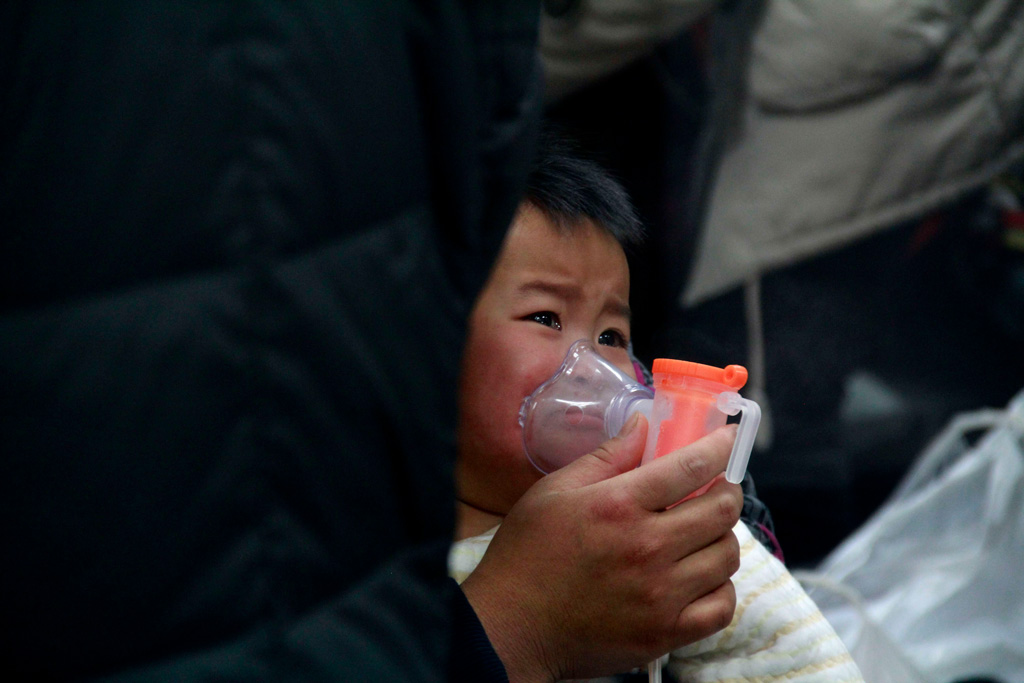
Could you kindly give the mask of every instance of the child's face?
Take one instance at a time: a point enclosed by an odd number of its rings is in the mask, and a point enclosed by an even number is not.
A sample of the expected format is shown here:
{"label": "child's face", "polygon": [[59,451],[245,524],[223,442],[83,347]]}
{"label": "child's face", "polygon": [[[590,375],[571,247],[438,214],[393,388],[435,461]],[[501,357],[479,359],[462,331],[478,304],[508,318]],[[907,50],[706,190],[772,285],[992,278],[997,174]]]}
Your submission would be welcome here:
{"label": "child's face", "polygon": [[555,373],[573,341],[590,339],[605,358],[633,377],[633,367],[626,348],[630,337],[629,274],[626,256],[615,238],[589,221],[567,233],[559,231],[541,211],[525,203],[515,218],[493,270],[471,313],[460,381],[459,426],[459,460],[456,470],[459,499],[491,513],[504,514],[541,475],[526,459],[517,414],[524,398]]}

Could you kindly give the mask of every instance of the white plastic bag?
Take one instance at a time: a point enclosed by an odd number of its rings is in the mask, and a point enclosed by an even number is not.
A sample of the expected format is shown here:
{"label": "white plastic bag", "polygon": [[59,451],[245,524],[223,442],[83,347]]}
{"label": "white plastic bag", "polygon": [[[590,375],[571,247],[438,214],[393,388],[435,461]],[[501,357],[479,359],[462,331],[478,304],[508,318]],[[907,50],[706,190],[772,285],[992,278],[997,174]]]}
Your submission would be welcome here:
{"label": "white plastic bag", "polygon": [[[891,498],[862,526],[829,555],[816,571],[799,573],[810,594],[847,645],[869,683],[892,681],[919,681],[945,683],[975,676],[986,676],[1010,683],[1024,683],[1024,390],[1003,410],[984,410],[958,416],[923,453]],[[981,430],[984,435],[972,445],[967,438]]]}

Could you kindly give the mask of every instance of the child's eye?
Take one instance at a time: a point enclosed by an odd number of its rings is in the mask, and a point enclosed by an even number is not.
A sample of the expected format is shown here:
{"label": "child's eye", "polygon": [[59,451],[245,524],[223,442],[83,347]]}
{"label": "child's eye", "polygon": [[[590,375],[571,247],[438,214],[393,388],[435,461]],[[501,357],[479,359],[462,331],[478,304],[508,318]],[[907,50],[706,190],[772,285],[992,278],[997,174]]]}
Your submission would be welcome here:
{"label": "child's eye", "polygon": [[615,330],[606,330],[599,335],[597,344],[602,345],[622,348],[626,348],[627,342],[623,334]]}
{"label": "child's eye", "polygon": [[557,315],[549,311],[544,311],[531,314],[525,318],[527,319],[557,330],[561,330],[561,324]]}

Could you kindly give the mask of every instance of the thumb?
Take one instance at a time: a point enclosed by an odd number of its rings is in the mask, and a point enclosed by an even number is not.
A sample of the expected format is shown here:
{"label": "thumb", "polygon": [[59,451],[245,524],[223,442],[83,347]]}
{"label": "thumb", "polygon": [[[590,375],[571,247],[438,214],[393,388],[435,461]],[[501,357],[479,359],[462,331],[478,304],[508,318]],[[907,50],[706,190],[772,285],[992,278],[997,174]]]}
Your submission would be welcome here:
{"label": "thumb", "polygon": [[632,470],[640,464],[647,438],[647,419],[639,413],[635,413],[627,422],[617,436],[607,441],[593,451],[581,457],[560,470],[548,476],[549,479],[557,474],[559,488],[567,489],[586,486]]}

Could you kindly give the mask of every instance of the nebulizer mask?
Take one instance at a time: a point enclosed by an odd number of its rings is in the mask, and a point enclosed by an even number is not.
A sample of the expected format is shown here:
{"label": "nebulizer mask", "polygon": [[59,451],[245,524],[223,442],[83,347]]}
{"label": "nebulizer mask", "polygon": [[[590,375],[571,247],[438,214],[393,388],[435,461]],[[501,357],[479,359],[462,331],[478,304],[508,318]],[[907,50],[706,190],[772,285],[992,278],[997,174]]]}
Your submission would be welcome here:
{"label": "nebulizer mask", "polygon": [[[549,473],[588,453],[618,433],[635,412],[640,412],[648,418],[648,433],[642,464],[687,445],[725,424],[729,416],[741,413],[737,434],[726,470],[726,479],[733,484],[743,480],[761,416],[760,406],[736,393],[747,380],[747,370],[737,364],[721,368],[679,360],[657,359],[653,364],[653,389],[640,384],[603,358],[589,341],[581,340],[572,344],[559,370],[523,401],[519,417],[526,454],[533,465],[543,473]],[[649,682],[661,682],[661,659],[655,659],[648,666]],[[690,495],[701,495],[710,483]]]}
{"label": "nebulizer mask", "polygon": [[658,359],[652,364],[654,389],[641,384],[603,358],[588,340],[580,340],[572,344],[558,371],[525,399],[520,409],[519,422],[523,429],[524,448],[531,463],[543,473],[549,473],[568,464],[616,435],[635,412],[640,412],[648,418],[649,429],[643,463],[687,445],[726,423],[728,416],[743,413],[726,472],[726,479],[737,484],[743,479],[760,419],[760,410],[757,404],[735,393],[746,382],[747,372],[742,366],[730,365],[723,369],[685,361]]}

